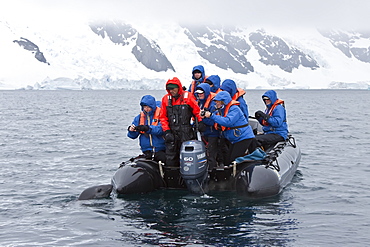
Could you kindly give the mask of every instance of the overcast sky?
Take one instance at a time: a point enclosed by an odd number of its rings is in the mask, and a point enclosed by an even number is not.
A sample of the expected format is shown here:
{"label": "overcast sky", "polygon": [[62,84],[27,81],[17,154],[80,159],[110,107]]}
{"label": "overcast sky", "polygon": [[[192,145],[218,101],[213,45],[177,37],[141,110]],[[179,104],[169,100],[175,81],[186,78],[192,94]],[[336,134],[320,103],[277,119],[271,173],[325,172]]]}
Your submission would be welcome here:
{"label": "overcast sky", "polygon": [[118,18],[126,21],[139,20],[147,22],[174,21],[187,21],[195,23],[205,23],[240,24],[244,26],[252,25],[288,27],[295,26],[346,28],[355,28],[370,29],[370,0],[311,0],[307,1],[299,0],[236,0],[207,0],[203,1],[185,0],[181,1],[177,0],[58,0],[11,0],[0,2],[0,19],[13,18],[26,21],[31,19],[64,21],[77,18],[90,19]]}

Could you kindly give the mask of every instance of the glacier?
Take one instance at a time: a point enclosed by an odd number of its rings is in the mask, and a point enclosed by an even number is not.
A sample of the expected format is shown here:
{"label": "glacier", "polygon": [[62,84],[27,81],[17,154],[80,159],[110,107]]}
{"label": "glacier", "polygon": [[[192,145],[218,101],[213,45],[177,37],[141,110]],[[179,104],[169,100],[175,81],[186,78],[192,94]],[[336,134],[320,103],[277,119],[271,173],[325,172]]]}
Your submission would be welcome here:
{"label": "glacier", "polygon": [[178,77],[184,86],[189,86],[191,79],[191,72],[193,67],[200,64],[204,66],[207,75],[219,75],[221,80],[232,79],[243,89],[370,89],[370,32],[355,30],[321,30],[314,28],[298,28],[284,29],[248,26],[192,25],[174,22],[158,23],[129,23],[122,20],[104,20],[52,22],[26,22],[0,19],[0,50],[1,58],[0,89],[55,90],[59,89],[82,90],[87,89],[164,90],[165,83],[169,78]]}

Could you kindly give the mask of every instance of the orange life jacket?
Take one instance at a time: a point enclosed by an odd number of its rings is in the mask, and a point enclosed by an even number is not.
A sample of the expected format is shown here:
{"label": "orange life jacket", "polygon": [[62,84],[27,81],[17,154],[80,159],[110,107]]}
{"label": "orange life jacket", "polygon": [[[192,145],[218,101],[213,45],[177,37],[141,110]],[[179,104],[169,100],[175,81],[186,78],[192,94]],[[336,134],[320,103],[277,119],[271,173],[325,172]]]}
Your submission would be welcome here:
{"label": "orange life jacket", "polygon": [[[148,125],[150,125],[157,126],[159,122],[159,118],[161,109],[160,107],[156,107],[156,108],[153,118],[152,123],[150,123],[150,119],[148,114],[147,117],[148,115]],[[145,124],[145,120],[146,114],[142,111],[140,114],[140,118],[139,125],[143,125]],[[145,133],[144,131],[140,131],[140,133]]]}
{"label": "orange life jacket", "polygon": [[[283,100],[277,99],[274,103],[269,110],[267,114],[270,116],[272,116],[273,112],[277,105],[283,105],[281,106],[286,107],[284,106],[284,102]],[[263,126],[267,126],[269,125],[267,121],[266,120],[262,120],[262,124]]]}
{"label": "orange life jacket", "polygon": [[[216,95],[216,93],[210,92],[210,93],[206,101],[203,106],[203,109],[200,110],[202,110],[206,108],[209,108],[209,106],[211,102]],[[192,121],[195,121],[195,119],[196,118],[192,117]]]}
{"label": "orange life jacket", "polygon": [[205,108],[209,108],[209,106],[213,99],[216,95],[216,93],[210,92],[210,93],[205,103],[204,104],[203,109]]}
{"label": "orange life jacket", "polygon": [[[191,84],[191,93],[193,93],[194,94],[196,86],[196,82],[194,79]],[[205,83],[205,82],[208,77],[209,76],[205,76],[203,81],[199,83]]]}
{"label": "orange life jacket", "polygon": [[[223,117],[226,117],[231,106],[234,105],[240,105],[240,102],[233,100],[231,101],[225,106],[224,115]],[[225,131],[231,129],[231,128],[223,126],[220,126],[222,131]],[[216,123],[215,122],[214,127],[216,130],[219,129],[219,125],[220,124]],[[219,115],[219,112],[217,112],[216,115]]]}
{"label": "orange life jacket", "polygon": [[232,98],[232,100],[236,100],[240,97],[246,94],[246,93],[243,89],[239,88],[237,88],[237,91]]}

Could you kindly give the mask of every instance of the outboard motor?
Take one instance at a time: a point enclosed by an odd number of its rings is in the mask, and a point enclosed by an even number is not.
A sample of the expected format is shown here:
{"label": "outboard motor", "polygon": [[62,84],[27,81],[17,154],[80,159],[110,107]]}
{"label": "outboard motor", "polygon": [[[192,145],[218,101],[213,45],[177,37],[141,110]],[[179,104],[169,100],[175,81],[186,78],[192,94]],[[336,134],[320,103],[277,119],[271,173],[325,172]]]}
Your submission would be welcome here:
{"label": "outboard motor", "polygon": [[185,182],[188,189],[191,192],[203,194],[205,187],[208,174],[208,167],[206,155],[206,150],[205,146],[203,142],[198,140],[192,140],[183,142],[180,150],[180,173]]}

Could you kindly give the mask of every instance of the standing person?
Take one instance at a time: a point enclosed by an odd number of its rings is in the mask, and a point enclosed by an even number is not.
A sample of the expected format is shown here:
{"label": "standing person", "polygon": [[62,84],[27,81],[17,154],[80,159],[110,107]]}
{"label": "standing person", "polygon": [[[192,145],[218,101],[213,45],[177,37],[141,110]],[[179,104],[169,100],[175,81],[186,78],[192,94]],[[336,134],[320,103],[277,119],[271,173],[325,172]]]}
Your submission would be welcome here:
{"label": "standing person", "polygon": [[[220,131],[215,129],[214,125],[214,121],[208,118],[203,118],[202,122],[200,122],[198,128],[202,136],[202,140],[205,144],[207,152],[208,169],[211,170],[217,166],[218,143],[220,135]],[[195,96],[197,98],[198,104],[200,108],[203,112],[213,108],[215,108],[215,103],[213,100],[216,94],[211,92],[211,88],[209,84],[203,83],[196,87]]]}
{"label": "standing person", "polygon": [[[223,167],[224,166],[224,162],[227,156],[229,143],[225,138],[220,135],[217,140],[217,146],[216,144],[217,150],[217,162],[219,167]],[[217,94],[220,90],[221,92],[220,86],[221,78],[217,75],[212,75],[208,77],[207,76],[205,83],[209,84],[210,86],[211,92]],[[213,146],[215,145],[210,145]]]}
{"label": "standing person", "polygon": [[208,77],[207,77],[205,81],[205,83],[208,83],[209,84],[211,88],[211,92],[216,93],[220,90],[220,84],[221,80],[219,76],[217,75],[212,75]]}
{"label": "standing person", "polygon": [[246,92],[242,89],[241,88],[237,88],[236,84],[233,80],[227,79],[225,80],[224,80],[220,88],[221,90],[226,91],[229,93],[232,99],[233,100],[237,101],[241,104],[239,106],[244,114],[244,115],[248,122],[248,119],[249,117],[248,106],[246,102],[243,97],[243,94],[244,96]]}
{"label": "standing person", "polygon": [[201,122],[200,109],[192,93],[183,90],[181,82],[178,78],[174,77],[173,79],[169,79],[166,84],[166,89],[168,93],[162,98],[160,121],[161,121],[163,131],[165,131],[165,136],[166,154],[167,158],[166,165],[171,166],[180,166],[179,157],[181,144],[185,141],[196,139],[196,134],[191,123],[192,117]]}
{"label": "standing person", "polygon": [[247,150],[251,154],[256,148],[256,143],[253,132],[252,128],[249,126],[248,122],[240,108],[237,106],[241,103],[231,99],[230,93],[224,91],[220,91],[214,98],[216,110],[212,112],[206,111],[204,117],[209,118],[216,123],[216,129],[220,128],[224,136],[231,144],[229,148],[229,152],[228,157],[225,163],[227,166],[238,157],[244,156]]}
{"label": "standing person", "polygon": [[278,142],[287,139],[288,135],[288,126],[286,118],[286,112],[283,100],[278,99],[277,94],[274,90],[269,90],[262,95],[262,99],[266,106],[265,112],[259,111],[255,112],[255,118],[262,124],[264,133],[263,135],[257,135],[256,138],[258,145],[262,146],[266,149],[274,145]]}
{"label": "standing person", "polygon": [[194,67],[193,66],[192,74],[192,78],[193,80],[190,85],[188,91],[194,94],[195,90],[196,87],[200,84],[204,82],[205,82],[206,79],[204,67],[202,65],[198,65]]}
{"label": "standing person", "polygon": [[158,106],[154,97],[150,95],[144,95],[141,100],[140,103],[142,110],[140,114],[135,117],[132,123],[128,128],[127,136],[132,139],[136,139],[140,135],[139,141],[141,149],[144,154],[146,159],[151,159],[157,161],[166,162],[165,150],[164,133],[161,126],[159,119],[161,108]]}

